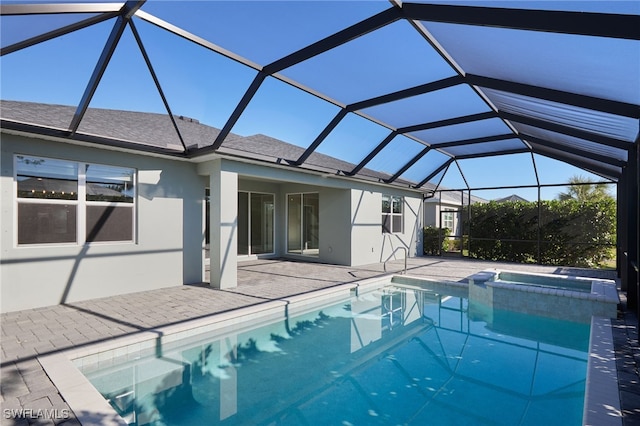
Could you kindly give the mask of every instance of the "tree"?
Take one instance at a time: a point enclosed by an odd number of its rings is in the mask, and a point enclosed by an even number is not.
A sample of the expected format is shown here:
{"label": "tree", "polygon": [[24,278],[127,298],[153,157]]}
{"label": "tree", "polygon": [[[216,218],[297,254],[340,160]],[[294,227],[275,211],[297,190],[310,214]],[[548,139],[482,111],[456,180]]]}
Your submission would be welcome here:
{"label": "tree", "polygon": [[579,202],[584,202],[590,200],[599,200],[613,198],[608,191],[607,184],[601,183],[594,183],[590,178],[578,175],[575,175],[569,179],[569,186],[567,192],[560,192],[557,197],[557,199],[562,201],[567,200],[575,200]]}

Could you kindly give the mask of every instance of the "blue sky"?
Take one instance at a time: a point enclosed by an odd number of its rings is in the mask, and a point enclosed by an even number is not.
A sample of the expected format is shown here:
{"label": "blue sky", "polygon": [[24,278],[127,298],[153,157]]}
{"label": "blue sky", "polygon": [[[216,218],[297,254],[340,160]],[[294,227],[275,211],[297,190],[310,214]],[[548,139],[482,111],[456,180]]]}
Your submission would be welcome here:
{"label": "blue sky", "polygon": [[[149,1],[142,9],[184,28],[260,65],[265,65],[308,44],[389,7],[386,1],[362,2],[193,2],[186,8],[184,2]],[[284,70],[282,74],[345,104],[450,76],[456,75],[405,21],[399,21],[308,61]],[[179,38],[140,19],[134,19],[174,114],[192,117],[214,127],[222,127],[256,74],[255,70]],[[109,21],[2,57],[1,99],[77,105],[113,24]],[[269,76],[263,84],[232,131],[242,135],[261,133],[304,147],[308,146],[337,113],[338,107]],[[159,113],[166,112],[131,31],[127,29],[89,106]],[[404,116],[385,105],[368,109],[365,113],[396,126],[415,124],[415,120],[430,121],[451,117],[454,110],[460,115],[486,111],[488,107],[463,85],[402,102],[414,105]],[[356,163],[389,134],[389,129],[350,113],[319,147],[317,151]],[[459,162],[471,187],[489,187],[505,185],[536,185],[530,153]],[[69,22],[68,18],[54,20],[36,17],[2,17],[2,46]],[[392,173],[424,146],[400,135],[369,164],[371,168]],[[542,184],[561,183],[577,173],[589,177],[589,173],[537,155],[535,160]],[[419,182],[447,158],[444,154],[433,151],[401,177]],[[467,187],[453,164],[441,184],[453,188]],[[485,193],[485,198],[496,198],[516,192],[527,199],[536,199],[536,190],[506,190]],[[434,131],[424,137],[445,140],[447,133]],[[490,133],[504,123],[486,123],[485,130]],[[544,190],[552,198],[557,190]]]}

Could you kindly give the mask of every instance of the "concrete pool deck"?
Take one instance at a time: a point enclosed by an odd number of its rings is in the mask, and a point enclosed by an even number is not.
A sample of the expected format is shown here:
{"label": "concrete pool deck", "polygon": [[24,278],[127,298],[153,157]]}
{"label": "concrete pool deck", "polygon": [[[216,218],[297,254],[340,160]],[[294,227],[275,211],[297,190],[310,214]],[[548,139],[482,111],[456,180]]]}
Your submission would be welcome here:
{"label": "concrete pool deck", "polygon": [[[382,264],[351,267],[277,260],[260,260],[238,263],[238,288],[224,290],[215,290],[206,285],[182,286],[3,314],[1,318],[2,333],[0,374],[1,382],[0,405],[2,409],[2,424],[79,424],[39,363],[38,356],[91,345],[108,340],[211,315],[307,292],[385,274]],[[624,312],[612,321],[624,426],[640,425],[640,382],[638,375],[639,358],[637,320],[632,313]],[[517,265],[434,257],[408,259],[408,270],[411,275],[451,281],[460,281],[484,269],[498,268],[538,273],[572,274],[602,278],[614,278],[612,271],[584,270],[533,265]],[[404,261],[388,262],[388,273],[399,272],[403,267]],[[22,418],[11,418],[21,410]]]}

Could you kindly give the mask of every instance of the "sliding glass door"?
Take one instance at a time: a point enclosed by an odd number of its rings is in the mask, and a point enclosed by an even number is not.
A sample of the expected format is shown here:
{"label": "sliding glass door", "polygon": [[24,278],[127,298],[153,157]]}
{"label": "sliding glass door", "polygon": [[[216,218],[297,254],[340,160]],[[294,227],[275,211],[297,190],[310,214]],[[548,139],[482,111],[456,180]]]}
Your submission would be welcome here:
{"label": "sliding glass door", "polygon": [[298,194],[287,194],[287,253],[311,256],[319,256],[319,193],[298,193]]}
{"label": "sliding glass door", "polygon": [[274,253],[274,194],[246,192],[238,192],[238,255],[245,255],[268,254]]}

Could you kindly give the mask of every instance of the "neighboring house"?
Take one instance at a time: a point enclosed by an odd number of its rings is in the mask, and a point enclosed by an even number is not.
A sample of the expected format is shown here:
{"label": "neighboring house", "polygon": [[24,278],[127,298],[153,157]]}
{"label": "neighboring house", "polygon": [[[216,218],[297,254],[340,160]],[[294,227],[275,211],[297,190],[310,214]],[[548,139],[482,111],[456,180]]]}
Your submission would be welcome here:
{"label": "neighboring house", "polygon": [[[387,176],[367,169],[362,172],[372,180],[346,178],[340,171],[353,169],[353,165],[319,153],[311,154],[305,169],[288,166],[285,160],[296,159],[305,149],[262,135],[246,137],[230,134],[219,150],[200,157],[188,158],[130,149],[81,142],[2,128],[0,190],[2,195],[1,238],[1,312],[5,312],[199,282],[205,278],[205,229],[209,230],[211,286],[222,288],[237,286],[237,262],[260,257],[278,257],[353,266],[381,262],[393,256],[404,256],[397,248],[406,247],[410,256],[421,254],[422,192],[378,183]],[[182,147],[165,115],[89,108],[79,130],[84,135],[108,135],[117,141],[134,141],[166,149]],[[9,101],[2,101],[2,120],[24,123],[43,123],[60,128],[63,133],[76,107]],[[198,141],[198,147],[212,142],[219,131],[189,118],[175,116],[185,140]]]}
{"label": "neighboring house", "polygon": [[[434,196],[424,200],[424,226],[429,226],[439,228],[447,228],[451,230],[451,236],[459,238],[462,234],[462,212],[463,206],[469,205],[469,197],[467,191],[451,191],[443,190],[435,192]],[[488,202],[487,200],[471,195],[471,204]]]}
{"label": "neighboring house", "polygon": [[528,200],[515,194],[512,194],[512,195],[505,197],[493,200],[494,201],[498,203],[509,202],[529,202]]}

